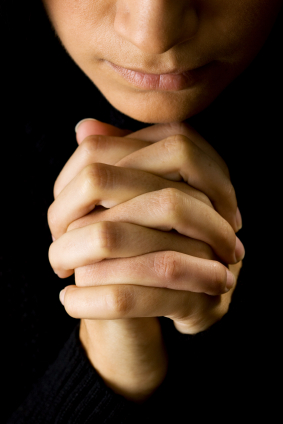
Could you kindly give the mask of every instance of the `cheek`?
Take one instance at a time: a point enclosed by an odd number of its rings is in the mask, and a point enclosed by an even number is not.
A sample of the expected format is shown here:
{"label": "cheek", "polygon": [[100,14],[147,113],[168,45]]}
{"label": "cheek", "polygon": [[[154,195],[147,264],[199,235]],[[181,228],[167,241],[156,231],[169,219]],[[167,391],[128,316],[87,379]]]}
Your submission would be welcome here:
{"label": "cheek", "polygon": [[203,45],[207,44],[216,54],[219,52],[218,60],[237,62],[242,57],[254,56],[263,44],[267,37],[273,25],[282,3],[282,0],[273,0],[269,1],[263,0],[239,0],[235,1],[219,0],[212,0],[210,3],[204,0],[200,0],[200,7],[199,11],[202,21],[203,41]]}
{"label": "cheek", "polygon": [[81,1],[73,0],[43,0],[43,4],[50,20],[55,30],[61,41],[71,56],[84,55],[88,52],[95,51],[95,47],[103,42],[107,42],[107,35],[109,32],[109,27],[114,19],[114,2],[110,0],[85,0]]}

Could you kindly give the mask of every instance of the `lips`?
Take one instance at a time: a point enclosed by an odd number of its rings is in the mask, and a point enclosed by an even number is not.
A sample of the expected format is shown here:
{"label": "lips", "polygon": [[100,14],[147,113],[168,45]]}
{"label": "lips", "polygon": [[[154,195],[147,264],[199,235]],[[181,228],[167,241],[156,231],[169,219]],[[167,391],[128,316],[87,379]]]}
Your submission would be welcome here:
{"label": "lips", "polygon": [[140,89],[147,90],[152,90],[177,91],[185,89],[191,87],[196,84],[200,75],[200,71],[207,65],[191,70],[183,72],[176,72],[160,74],[146,73],[125,68],[121,67],[110,62],[107,62],[112,69],[118,74],[126,81],[132,85]]}

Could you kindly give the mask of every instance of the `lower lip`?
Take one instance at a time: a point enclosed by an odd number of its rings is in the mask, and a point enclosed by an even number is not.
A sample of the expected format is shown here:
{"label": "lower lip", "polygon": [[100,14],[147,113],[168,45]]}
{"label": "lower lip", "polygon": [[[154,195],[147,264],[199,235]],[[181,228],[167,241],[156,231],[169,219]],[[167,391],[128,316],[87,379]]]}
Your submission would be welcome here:
{"label": "lower lip", "polygon": [[128,82],[132,85],[138,88],[146,90],[177,91],[185,89],[193,86],[197,81],[198,74],[198,70],[202,69],[203,67],[193,70],[181,73],[155,74],[148,74],[135,71],[131,70],[115,65],[110,62],[107,63],[121,76]]}

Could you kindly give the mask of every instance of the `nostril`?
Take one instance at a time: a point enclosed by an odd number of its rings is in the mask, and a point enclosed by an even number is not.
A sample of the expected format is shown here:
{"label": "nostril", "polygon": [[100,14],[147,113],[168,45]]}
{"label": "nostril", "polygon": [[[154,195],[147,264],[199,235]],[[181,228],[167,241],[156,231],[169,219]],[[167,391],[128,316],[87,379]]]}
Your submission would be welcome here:
{"label": "nostril", "polygon": [[149,54],[161,54],[166,52],[176,45],[177,45],[192,38],[198,30],[199,21],[197,12],[189,0],[179,0],[176,2],[170,2],[163,0],[152,2],[152,0],[144,0],[143,2],[139,1],[131,1],[118,3],[114,23],[114,29],[121,37],[137,47],[142,51]]}

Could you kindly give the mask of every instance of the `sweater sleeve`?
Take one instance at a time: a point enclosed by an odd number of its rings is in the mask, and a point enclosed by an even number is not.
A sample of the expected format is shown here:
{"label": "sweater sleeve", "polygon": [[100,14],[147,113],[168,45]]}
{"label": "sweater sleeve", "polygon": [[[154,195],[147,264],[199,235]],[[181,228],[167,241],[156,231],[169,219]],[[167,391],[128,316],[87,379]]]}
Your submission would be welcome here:
{"label": "sweater sleeve", "polygon": [[[6,424],[64,424],[113,423],[118,424],[166,422],[183,422],[189,411],[190,419],[208,419],[214,413],[218,416],[216,405],[226,403],[225,393],[229,393],[229,406],[232,399],[237,399],[238,387],[241,387],[242,400],[248,393],[255,392],[256,382],[251,366],[252,362],[248,356],[254,356],[246,350],[241,353],[242,345],[237,347],[239,337],[235,337],[234,319],[235,309],[242,286],[240,283],[235,298],[228,314],[219,322],[215,324],[208,330],[195,336],[185,335],[177,332],[172,321],[166,318],[160,318],[163,333],[169,356],[169,369],[165,380],[147,401],[139,405],[127,400],[107,387],[88,359],[79,339],[79,325],[76,326],[54,362],[36,384],[26,399],[13,414]],[[249,351],[250,343],[245,346]],[[241,337],[243,328],[240,324]],[[245,385],[241,384],[244,377]],[[240,405],[236,402],[238,410]]]}
{"label": "sweater sleeve", "polygon": [[94,369],[89,361],[79,340],[79,326],[76,326],[55,361],[47,370],[45,374],[33,388],[31,392],[27,398],[9,420],[7,424],[34,424],[85,423],[119,423],[130,422],[136,414],[140,406],[135,404],[116,394],[104,384],[103,380]]}

